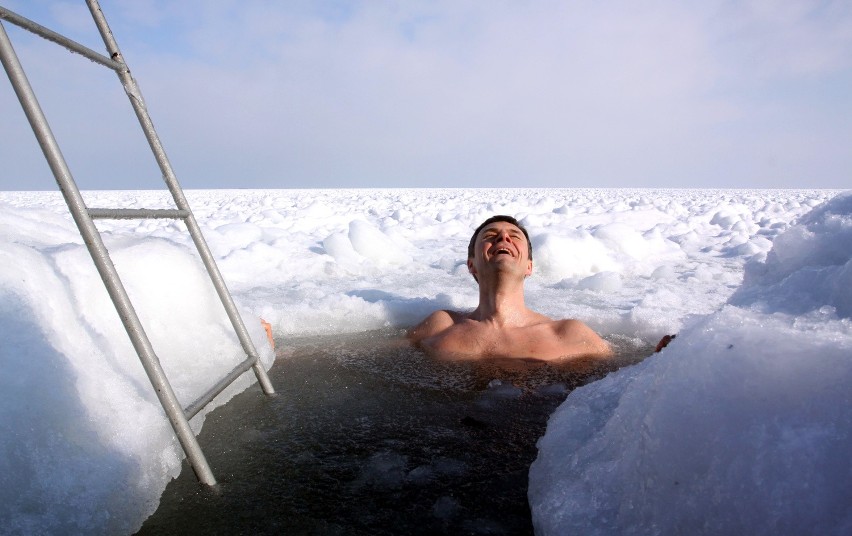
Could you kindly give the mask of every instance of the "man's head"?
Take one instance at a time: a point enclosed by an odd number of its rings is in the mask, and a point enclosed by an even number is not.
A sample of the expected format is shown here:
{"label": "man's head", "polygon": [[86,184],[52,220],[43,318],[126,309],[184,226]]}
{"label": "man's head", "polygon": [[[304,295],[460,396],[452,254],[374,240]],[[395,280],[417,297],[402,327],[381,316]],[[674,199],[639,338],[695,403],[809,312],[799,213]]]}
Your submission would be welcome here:
{"label": "man's head", "polygon": [[[498,246],[499,242],[509,240],[515,244],[508,249],[500,247],[497,254],[508,253],[514,258],[524,250],[523,242],[526,243],[527,256],[525,271],[527,277],[532,271],[532,247],[527,230],[514,218],[506,215],[497,215],[489,218],[477,227],[471,238],[468,249],[468,267],[475,280],[479,282],[477,263],[474,258],[478,248],[486,248],[480,252],[480,256],[485,255],[484,259],[480,258],[478,262],[490,262],[488,258],[494,259],[491,248]],[[482,238],[483,245],[477,245],[478,238]],[[517,251],[513,256],[511,251]]]}
{"label": "man's head", "polygon": [[498,222],[506,222],[511,224],[521,230],[526,240],[528,248],[528,254],[529,260],[533,259],[532,245],[527,230],[513,217],[505,215],[496,215],[487,219],[476,228],[470,240],[468,248],[468,260],[474,257],[475,242],[481,230],[491,223]]}

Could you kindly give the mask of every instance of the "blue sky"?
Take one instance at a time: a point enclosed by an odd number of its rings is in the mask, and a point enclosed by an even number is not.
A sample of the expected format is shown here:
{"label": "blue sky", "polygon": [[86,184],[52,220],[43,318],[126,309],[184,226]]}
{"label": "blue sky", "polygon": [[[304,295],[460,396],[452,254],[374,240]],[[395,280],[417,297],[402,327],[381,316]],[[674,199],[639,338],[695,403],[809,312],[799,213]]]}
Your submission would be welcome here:
{"label": "blue sky", "polygon": [[[102,7],[145,98],[176,173],[185,188],[412,187],[640,187],[849,188],[852,173],[852,3],[787,0],[721,1],[429,1],[415,2],[345,1],[101,0]],[[83,189],[159,189],[159,173],[115,74],[4,22],[73,174]],[[6,190],[55,189],[55,184],[5,75],[0,80],[0,188]],[[104,48],[83,1],[0,0],[3,6],[100,51]]]}

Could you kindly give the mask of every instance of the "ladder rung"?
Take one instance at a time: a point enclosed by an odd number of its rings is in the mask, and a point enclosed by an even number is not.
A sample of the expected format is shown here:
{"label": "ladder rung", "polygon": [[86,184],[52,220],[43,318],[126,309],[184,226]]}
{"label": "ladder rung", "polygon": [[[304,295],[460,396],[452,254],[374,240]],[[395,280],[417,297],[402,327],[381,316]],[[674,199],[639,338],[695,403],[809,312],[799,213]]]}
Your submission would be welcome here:
{"label": "ladder rung", "polygon": [[249,357],[235,368],[226,376],[215,385],[206,393],[184,410],[187,421],[193,417],[238,377],[254,365],[258,358],[256,357]]}
{"label": "ladder rung", "polygon": [[94,219],[185,219],[190,215],[190,211],[177,209],[119,209],[89,208],[88,213]]}
{"label": "ladder rung", "polygon": [[58,44],[93,61],[116,71],[126,71],[127,67],[122,63],[106,57],[68,38],[0,6],[0,19],[8,21],[20,27],[48,40]]}

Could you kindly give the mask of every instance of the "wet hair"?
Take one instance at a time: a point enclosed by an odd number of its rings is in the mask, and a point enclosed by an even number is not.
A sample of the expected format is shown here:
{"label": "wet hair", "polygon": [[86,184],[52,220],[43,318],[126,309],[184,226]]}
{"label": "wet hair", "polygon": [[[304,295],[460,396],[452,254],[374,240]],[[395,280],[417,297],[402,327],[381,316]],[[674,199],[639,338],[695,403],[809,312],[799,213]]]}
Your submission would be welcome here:
{"label": "wet hair", "polygon": [[478,226],[472,236],[468,248],[468,257],[469,259],[474,257],[474,250],[476,239],[480,231],[486,226],[495,222],[506,222],[515,226],[521,230],[526,239],[528,247],[528,256],[531,261],[533,257],[532,245],[527,230],[513,217],[505,215],[496,215],[487,219]]}

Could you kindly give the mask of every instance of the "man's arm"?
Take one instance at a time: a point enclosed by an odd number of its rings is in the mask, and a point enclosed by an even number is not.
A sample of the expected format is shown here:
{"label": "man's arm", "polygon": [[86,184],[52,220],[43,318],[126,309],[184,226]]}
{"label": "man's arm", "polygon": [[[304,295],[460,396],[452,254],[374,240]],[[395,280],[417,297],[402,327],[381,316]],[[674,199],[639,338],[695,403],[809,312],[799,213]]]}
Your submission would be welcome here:
{"label": "man's arm", "polygon": [[449,311],[443,310],[438,310],[431,314],[418,325],[408,330],[406,337],[418,347],[423,339],[436,335],[450,327],[455,323],[453,316]]}

